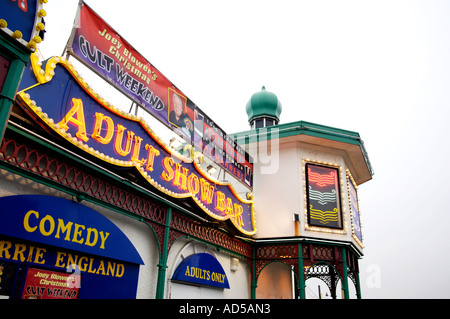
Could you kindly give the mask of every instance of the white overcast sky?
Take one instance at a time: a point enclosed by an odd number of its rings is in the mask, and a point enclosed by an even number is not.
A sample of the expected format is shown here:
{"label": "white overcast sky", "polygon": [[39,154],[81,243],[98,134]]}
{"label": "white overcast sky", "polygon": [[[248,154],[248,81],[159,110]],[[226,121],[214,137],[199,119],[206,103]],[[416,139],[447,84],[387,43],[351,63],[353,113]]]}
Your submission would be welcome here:
{"label": "white overcast sky", "polygon": [[[275,92],[282,104],[281,124],[302,120],[359,132],[364,142],[375,172],[374,179],[358,187],[365,248],[360,265],[361,290],[364,298],[450,298],[450,211],[449,207],[450,189],[449,141],[450,111],[450,2],[433,0],[345,1],[286,1],[244,0],[212,1],[86,0],[88,4],[126,40],[229,134],[249,129],[245,106],[250,97],[264,85],[268,91]],[[40,49],[44,58],[61,54],[70,33],[78,0],[50,0],[45,4],[47,33]]]}

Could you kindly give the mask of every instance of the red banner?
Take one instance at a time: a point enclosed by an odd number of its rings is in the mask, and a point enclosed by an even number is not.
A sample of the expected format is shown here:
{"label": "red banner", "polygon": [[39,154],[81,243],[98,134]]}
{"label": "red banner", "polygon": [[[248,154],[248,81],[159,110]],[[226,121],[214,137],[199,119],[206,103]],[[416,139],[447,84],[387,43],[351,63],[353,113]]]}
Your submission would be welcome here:
{"label": "red banner", "polygon": [[22,299],[77,299],[80,285],[80,275],[67,273],[58,272],[32,268],[29,267],[22,295]]}
{"label": "red banner", "polygon": [[213,121],[172,83],[126,41],[85,3],[81,2],[74,29],[68,45],[67,51],[134,101],[183,138],[226,170],[243,183],[252,187],[253,161],[249,155]]}

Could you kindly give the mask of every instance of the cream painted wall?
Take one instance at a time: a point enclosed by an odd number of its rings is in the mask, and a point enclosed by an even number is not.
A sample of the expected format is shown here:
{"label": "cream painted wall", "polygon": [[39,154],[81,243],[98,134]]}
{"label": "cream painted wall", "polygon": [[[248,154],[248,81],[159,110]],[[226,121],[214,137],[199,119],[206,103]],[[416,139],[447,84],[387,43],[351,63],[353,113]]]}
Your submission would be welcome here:
{"label": "cream painted wall", "polygon": [[[358,245],[352,236],[351,220],[346,177],[346,170],[348,166],[348,158],[345,152],[338,150],[291,140],[287,142],[279,139],[276,143],[259,146],[255,144],[250,145],[249,152],[255,158],[254,171],[254,186],[253,190],[255,206],[255,212],[257,231],[256,238],[295,237],[295,224],[293,220],[293,213],[299,214],[300,219],[298,228],[300,236],[331,240],[335,240],[353,242],[362,252],[362,248]],[[343,230],[334,230],[327,228],[305,229],[307,222],[307,217],[305,213],[306,202],[304,165],[306,161],[327,163],[340,166],[341,197]],[[270,174],[265,169],[271,165]]]}
{"label": "cream painted wall", "polygon": [[288,236],[294,236],[293,213],[300,211],[301,207],[301,202],[299,199],[301,192],[299,159],[297,150],[296,143],[290,143],[286,145],[280,145],[278,159],[275,153],[272,157],[272,166],[277,166],[273,173],[267,174],[262,169],[263,165],[259,163],[255,164],[254,183],[253,194],[254,194],[256,225],[258,230],[256,236],[258,238]]}

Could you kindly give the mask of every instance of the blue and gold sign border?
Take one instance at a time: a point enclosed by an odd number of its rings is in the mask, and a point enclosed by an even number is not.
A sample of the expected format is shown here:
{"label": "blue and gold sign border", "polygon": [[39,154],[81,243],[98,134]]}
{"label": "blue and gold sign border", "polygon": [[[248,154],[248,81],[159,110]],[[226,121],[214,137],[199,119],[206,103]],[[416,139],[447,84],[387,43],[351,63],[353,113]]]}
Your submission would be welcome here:
{"label": "blue and gold sign border", "polygon": [[[11,26],[9,26],[9,22],[0,12],[0,29],[6,33],[18,42],[32,51],[35,51],[38,43],[41,43],[42,39],[38,33],[45,30],[45,26],[43,22],[43,17],[47,17],[47,12],[43,9],[43,4],[47,4],[48,0],[32,0],[29,2],[35,2],[36,7],[34,12],[32,18],[34,18],[33,29],[30,34],[24,34],[25,30],[16,29],[18,30],[11,29]],[[19,4],[19,1],[16,2]]]}

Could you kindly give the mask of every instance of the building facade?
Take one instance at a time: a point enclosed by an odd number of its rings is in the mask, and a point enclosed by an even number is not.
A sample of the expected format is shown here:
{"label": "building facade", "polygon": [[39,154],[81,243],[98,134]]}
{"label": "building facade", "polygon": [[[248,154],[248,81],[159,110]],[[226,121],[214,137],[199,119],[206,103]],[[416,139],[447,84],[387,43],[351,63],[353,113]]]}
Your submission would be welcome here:
{"label": "building facade", "polygon": [[[39,40],[35,35],[28,43],[17,42],[17,34],[1,24],[1,56],[10,66],[7,75],[2,78],[2,105],[4,132],[0,147],[0,297],[5,298],[52,298],[75,299],[104,298],[175,298],[305,298],[306,281],[310,278],[321,278],[329,287],[333,297],[337,297],[337,287],[341,285],[344,298],[349,298],[349,281],[353,284],[360,298],[358,259],[363,256],[363,241],[356,187],[372,178],[372,170],[362,141],[357,133],[301,121],[279,125],[281,105],[275,95],[264,89],[252,96],[246,109],[251,130],[233,134],[233,139],[254,157],[252,189],[240,181],[235,183],[211,176],[207,171],[210,164],[188,146],[179,151],[172,149],[143,119],[119,110],[93,91],[67,59],[58,56],[41,62],[32,49]],[[34,31],[43,31],[40,19],[46,14],[36,0],[36,13],[33,17]]]}
{"label": "building facade", "polygon": [[[278,124],[281,111],[281,105],[276,96],[264,88],[253,95],[246,108],[252,130],[234,134],[239,144],[245,145],[253,158],[255,163],[253,196],[255,201],[256,221],[258,231],[255,236],[256,250],[256,260],[257,296],[266,297],[296,297],[305,298],[305,281],[311,278],[319,278],[326,283],[333,298],[338,297],[336,287],[340,284],[344,298],[349,298],[348,279],[353,283],[357,296],[360,297],[358,260],[363,254],[363,240],[357,194],[357,186],[371,179],[373,172],[363,142],[358,133],[303,121],[282,124]],[[274,293],[278,281],[294,283],[294,290],[287,283],[285,289]],[[259,275],[263,275],[264,283],[259,281]]]}

